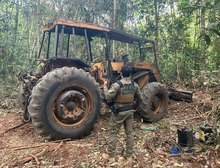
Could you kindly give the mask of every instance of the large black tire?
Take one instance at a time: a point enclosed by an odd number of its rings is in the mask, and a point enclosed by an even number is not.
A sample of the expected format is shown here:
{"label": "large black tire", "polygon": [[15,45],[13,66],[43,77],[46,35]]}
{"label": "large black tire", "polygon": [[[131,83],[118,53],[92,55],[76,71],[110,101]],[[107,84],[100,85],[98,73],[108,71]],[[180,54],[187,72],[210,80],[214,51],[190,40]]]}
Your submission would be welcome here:
{"label": "large black tire", "polygon": [[164,85],[161,84],[157,82],[153,82],[145,85],[141,91],[142,93],[142,97],[143,99],[141,104],[140,105],[139,114],[143,117],[144,121],[149,122],[154,122],[159,120],[164,117],[167,113],[168,103],[168,93],[164,86]]}
{"label": "large black tire", "polygon": [[100,110],[101,104],[100,93],[97,85],[94,78],[88,73],[87,73],[81,69],[64,67],[47,73],[37,85],[33,88],[32,92],[31,99],[28,109],[30,116],[31,116],[32,124],[37,133],[43,136],[47,139],[79,138],[89,133],[93,127],[98,117]]}

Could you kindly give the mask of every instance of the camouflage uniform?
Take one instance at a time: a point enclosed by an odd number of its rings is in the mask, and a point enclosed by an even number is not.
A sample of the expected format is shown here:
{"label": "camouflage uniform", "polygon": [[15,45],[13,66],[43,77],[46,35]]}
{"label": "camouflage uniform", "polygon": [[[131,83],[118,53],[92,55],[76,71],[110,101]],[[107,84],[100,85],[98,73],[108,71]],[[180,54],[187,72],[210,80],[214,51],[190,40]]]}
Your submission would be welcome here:
{"label": "camouflage uniform", "polygon": [[[134,109],[130,109],[128,110],[122,111],[120,112],[116,115],[112,113],[110,120],[110,132],[108,146],[108,151],[109,156],[113,156],[116,150],[117,136],[119,133],[121,126],[124,125],[125,131],[127,136],[126,141],[126,151],[127,157],[131,156],[133,152],[134,141],[133,134],[132,121],[133,123],[133,115]],[[111,102],[114,101],[116,106],[120,108],[121,107],[125,107],[126,105],[133,104],[134,100],[138,102],[142,101],[141,100],[141,95],[139,87],[135,82],[132,82],[130,78],[124,78],[120,80],[120,81],[122,85],[121,87],[119,83],[115,82],[106,94],[105,92],[107,102]],[[126,94],[129,95],[129,92],[132,99],[128,102],[126,102]],[[123,98],[123,94],[121,98],[120,96],[121,92],[125,95],[124,99]],[[120,91],[124,89],[124,91],[122,92]],[[116,100],[118,99],[123,99],[123,100]],[[125,87],[128,86],[127,88]]]}

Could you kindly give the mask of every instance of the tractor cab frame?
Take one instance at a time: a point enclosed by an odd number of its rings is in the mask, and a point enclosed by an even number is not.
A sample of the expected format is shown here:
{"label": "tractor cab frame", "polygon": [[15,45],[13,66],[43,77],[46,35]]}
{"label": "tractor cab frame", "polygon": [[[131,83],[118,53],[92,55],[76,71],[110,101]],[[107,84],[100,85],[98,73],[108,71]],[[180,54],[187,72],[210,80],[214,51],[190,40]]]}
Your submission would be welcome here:
{"label": "tractor cab frame", "polygon": [[[111,41],[113,40],[137,46],[139,53],[139,66],[137,63],[137,67],[144,67],[140,63],[144,61],[146,57],[144,54],[146,49],[151,49],[153,54],[153,58],[154,66],[158,67],[155,45],[154,41],[145,39],[138,38],[132,35],[112,29],[92,24],[85,23],[73,21],[62,19],[58,19],[43,27],[43,36],[38,56],[38,59],[43,58],[41,57],[43,46],[45,46],[45,39],[47,39],[46,49],[45,56],[43,57],[45,65],[43,69],[43,75],[55,68],[66,66],[70,67],[74,66],[78,68],[87,69],[93,66],[93,67],[102,66],[101,64],[94,63],[92,50],[91,45],[93,37],[99,37],[104,39],[105,44],[104,55],[102,58],[102,63],[104,64],[106,77],[110,80],[112,80],[113,76],[111,71],[115,69],[119,71],[122,64],[116,65],[118,63],[114,63],[111,52]],[[86,45],[86,62],[79,59],[77,55],[77,49],[78,47],[77,38],[79,36],[83,37]],[[73,54],[70,53],[70,48],[73,48]],[[160,82],[159,75],[156,76]],[[53,43],[52,40],[52,36],[53,38]]]}

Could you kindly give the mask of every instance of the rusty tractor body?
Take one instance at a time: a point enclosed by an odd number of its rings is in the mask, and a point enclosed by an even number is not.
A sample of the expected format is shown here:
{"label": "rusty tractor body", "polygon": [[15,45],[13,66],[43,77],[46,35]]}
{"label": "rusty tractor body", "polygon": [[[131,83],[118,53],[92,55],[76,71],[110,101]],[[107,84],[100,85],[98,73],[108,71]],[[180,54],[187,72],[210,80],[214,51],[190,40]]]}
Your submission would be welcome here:
{"label": "rusty tractor body", "polygon": [[[144,120],[152,122],[160,120],[167,113],[168,93],[161,81],[158,66],[154,41],[150,40],[137,38],[129,34],[120,32],[116,30],[103,27],[96,25],[62,19],[58,19],[44,26],[43,37],[38,58],[38,66],[37,70],[32,71],[21,76],[22,83],[21,98],[20,98],[24,115],[24,119],[27,121],[31,120],[33,126],[36,131],[47,139],[79,138],[89,133],[93,127],[97,119],[101,109],[103,87],[107,83],[108,87],[121,78],[120,73],[121,67],[125,64],[129,64],[133,70],[131,78],[139,85],[143,96],[143,101],[138,108],[138,113],[142,116]],[[135,57],[135,61],[123,60],[116,60],[111,57],[111,45],[113,40],[138,47],[135,51],[140,55]],[[95,53],[92,53],[92,46],[93,38],[99,38],[104,41],[100,42],[103,45],[104,53],[101,61],[93,61]],[[153,51],[153,61],[149,62],[145,55],[145,49]],[[85,56],[78,57],[78,48],[82,47],[82,42],[85,46]],[[80,40],[76,41],[79,36]]]}

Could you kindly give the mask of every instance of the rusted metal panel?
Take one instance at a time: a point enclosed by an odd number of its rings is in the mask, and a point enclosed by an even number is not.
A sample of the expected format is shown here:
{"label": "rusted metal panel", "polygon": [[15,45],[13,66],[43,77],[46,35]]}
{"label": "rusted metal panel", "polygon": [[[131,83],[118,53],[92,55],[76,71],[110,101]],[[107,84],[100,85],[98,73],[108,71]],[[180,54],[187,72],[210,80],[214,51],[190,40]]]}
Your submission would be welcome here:
{"label": "rusted metal panel", "polygon": [[95,36],[105,38],[107,33],[109,39],[134,44],[138,44],[136,45],[147,43],[153,43],[153,41],[151,40],[144,39],[138,38],[134,36],[127,33],[121,32],[117,30],[109,28],[104,27],[94,24],[79,22],[74,21],[70,20],[60,19],[61,18],[54,20],[53,22],[48,24],[44,26],[43,30],[47,32],[55,32],[55,31],[57,24],[59,28],[58,31],[61,32],[62,28],[62,26],[65,26],[65,30],[64,33],[67,34],[72,34],[72,29],[74,26],[75,30],[75,34],[77,35],[84,36],[84,29],[87,29],[87,32],[91,38]]}
{"label": "rusted metal panel", "polygon": [[136,81],[139,86],[140,90],[141,89],[149,82],[149,77],[150,79],[149,74],[145,74],[147,75],[144,75],[137,79],[137,81]]}
{"label": "rusted metal panel", "polygon": [[133,66],[134,69],[147,70],[151,70],[153,74],[156,79],[156,81],[162,83],[162,80],[161,80],[157,64],[152,62],[153,63],[145,62],[135,62]]}
{"label": "rusted metal panel", "polygon": [[121,67],[125,64],[122,62],[113,62],[111,63],[113,71],[121,72],[119,71],[121,71]]}
{"label": "rusted metal panel", "polygon": [[53,22],[44,26],[43,30],[46,31],[50,31],[55,28],[56,25],[63,25],[75,27],[84,28],[97,30],[106,31],[110,31],[110,29],[100,26],[93,24],[86,23],[80,22],[69,20],[64,19],[60,18],[53,21]]}

